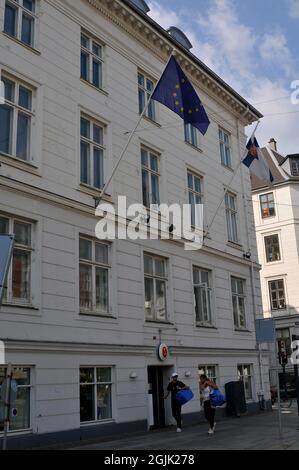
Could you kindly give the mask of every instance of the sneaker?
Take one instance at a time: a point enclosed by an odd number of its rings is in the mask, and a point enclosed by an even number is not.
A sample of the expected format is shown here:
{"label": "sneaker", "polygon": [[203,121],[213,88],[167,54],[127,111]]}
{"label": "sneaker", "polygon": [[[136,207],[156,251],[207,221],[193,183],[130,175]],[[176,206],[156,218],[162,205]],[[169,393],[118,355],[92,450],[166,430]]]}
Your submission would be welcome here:
{"label": "sneaker", "polygon": [[183,432],[182,431],[182,429],[181,428],[177,428],[177,433]]}
{"label": "sneaker", "polygon": [[208,431],[209,436],[210,435],[213,435],[214,433],[214,431],[211,427]]}

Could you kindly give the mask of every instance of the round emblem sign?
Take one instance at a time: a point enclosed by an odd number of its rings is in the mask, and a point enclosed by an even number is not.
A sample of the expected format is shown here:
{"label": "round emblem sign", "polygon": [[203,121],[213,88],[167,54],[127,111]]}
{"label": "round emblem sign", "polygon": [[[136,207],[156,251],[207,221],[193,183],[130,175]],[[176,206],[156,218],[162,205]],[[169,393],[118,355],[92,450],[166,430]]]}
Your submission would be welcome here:
{"label": "round emblem sign", "polygon": [[158,356],[161,361],[165,361],[168,357],[169,353],[169,350],[167,345],[162,343],[162,344],[159,345],[158,352]]}

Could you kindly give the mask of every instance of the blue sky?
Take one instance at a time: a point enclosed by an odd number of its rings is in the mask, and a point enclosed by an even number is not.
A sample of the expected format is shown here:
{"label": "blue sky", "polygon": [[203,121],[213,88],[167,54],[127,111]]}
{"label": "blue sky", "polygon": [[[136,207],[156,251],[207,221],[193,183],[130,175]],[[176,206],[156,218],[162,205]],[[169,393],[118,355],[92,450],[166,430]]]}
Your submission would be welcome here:
{"label": "blue sky", "polygon": [[257,134],[261,145],[265,145],[271,137],[275,137],[278,142],[279,151],[284,154],[291,153],[299,153],[299,105],[291,102],[291,83],[299,78],[299,0],[147,0],[151,10],[148,14],[166,29],[172,25],[182,29],[193,45],[192,52],[196,55],[253,104],[265,115]]}

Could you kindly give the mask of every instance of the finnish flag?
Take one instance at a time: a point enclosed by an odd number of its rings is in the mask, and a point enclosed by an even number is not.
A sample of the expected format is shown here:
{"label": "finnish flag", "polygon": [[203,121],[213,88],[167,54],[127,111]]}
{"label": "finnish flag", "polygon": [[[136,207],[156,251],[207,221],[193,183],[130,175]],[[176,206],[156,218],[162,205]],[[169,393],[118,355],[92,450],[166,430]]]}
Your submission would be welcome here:
{"label": "finnish flag", "polygon": [[264,158],[263,154],[255,137],[251,137],[248,142],[246,147],[248,151],[247,155],[242,162],[246,166],[248,167],[253,174],[261,180],[269,184],[273,182],[274,180],[273,176],[267,163]]}

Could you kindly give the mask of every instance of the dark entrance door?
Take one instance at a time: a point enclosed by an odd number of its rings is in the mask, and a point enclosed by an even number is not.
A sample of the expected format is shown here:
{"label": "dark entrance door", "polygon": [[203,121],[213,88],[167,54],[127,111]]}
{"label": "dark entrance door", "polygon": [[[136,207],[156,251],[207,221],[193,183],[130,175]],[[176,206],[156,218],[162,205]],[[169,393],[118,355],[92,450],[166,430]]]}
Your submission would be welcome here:
{"label": "dark entrance door", "polygon": [[163,367],[149,366],[148,369],[148,376],[149,392],[152,396],[153,410],[153,427],[158,428],[165,427],[165,411],[163,395],[164,394],[163,379]]}

